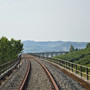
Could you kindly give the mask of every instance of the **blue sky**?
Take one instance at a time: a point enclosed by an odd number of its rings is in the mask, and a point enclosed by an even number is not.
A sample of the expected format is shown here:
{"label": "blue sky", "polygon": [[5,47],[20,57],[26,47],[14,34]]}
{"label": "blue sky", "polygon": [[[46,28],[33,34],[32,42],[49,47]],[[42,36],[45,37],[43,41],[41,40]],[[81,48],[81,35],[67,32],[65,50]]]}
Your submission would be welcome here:
{"label": "blue sky", "polygon": [[27,40],[44,41],[55,41],[59,40],[66,41],[89,41],[90,43],[90,0],[0,0],[0,37],[5,36],[10,39],[12,37],[16,39]]}

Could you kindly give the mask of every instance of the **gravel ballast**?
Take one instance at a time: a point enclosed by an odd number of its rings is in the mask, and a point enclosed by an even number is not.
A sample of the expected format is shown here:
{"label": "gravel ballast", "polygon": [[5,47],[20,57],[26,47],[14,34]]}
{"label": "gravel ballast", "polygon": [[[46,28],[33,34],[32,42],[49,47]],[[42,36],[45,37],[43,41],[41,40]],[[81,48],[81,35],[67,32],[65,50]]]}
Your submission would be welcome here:
{"label": "gravel ballast", "polygon": [[51,64],[47,62],[42,59],[36,58],[47,67],[55,79],[58,85],[61,90],[87,90],[82,86],[76,81],[65,74],[58,68]]}
{"label": "gravel ballast", "polygon": [[38,62],[33,59],[30,59],[31,65],[31,74],[29,79],[31,80],[28,81],[28,85],[26,90],[54,90],[54,89],[50,80],[46,73],[42,67]]}

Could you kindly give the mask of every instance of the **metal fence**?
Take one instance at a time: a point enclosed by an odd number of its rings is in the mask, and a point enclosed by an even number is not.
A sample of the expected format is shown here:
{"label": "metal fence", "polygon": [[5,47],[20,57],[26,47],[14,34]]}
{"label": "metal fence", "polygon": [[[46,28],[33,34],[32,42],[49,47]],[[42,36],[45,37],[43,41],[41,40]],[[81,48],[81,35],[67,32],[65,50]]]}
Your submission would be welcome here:
{"label": "metal fence", "polygon": [[70,62],[65,60],[59,59],[49,58],[41,57],[38,55],[32,55],[40,58],[45,58],[45,59],[55,63],[63,67],[64,68],[65,68],[77,74],[77,75],[81,75],[79,76],[84,77],[88,80],[90,80],[90,67],[88,67],[78,64]]}
{"label": "metal fence", "polygon": [[84,77],[88,80],[90,80],[90,67],[88,67],[78,64],[66,61],[67,60],[56,59],[50,58],[48,58],[46,59],[52,62],[56,63],[65,68],[73,72],[74,72],[82,77]]}
{"label": "metal fence", "polygon": [[1,65],[0,66],[0,75],[8,70],[12,67],[17,65],[20,61],[21,57],[21,54],[17,59],[10,61]]}

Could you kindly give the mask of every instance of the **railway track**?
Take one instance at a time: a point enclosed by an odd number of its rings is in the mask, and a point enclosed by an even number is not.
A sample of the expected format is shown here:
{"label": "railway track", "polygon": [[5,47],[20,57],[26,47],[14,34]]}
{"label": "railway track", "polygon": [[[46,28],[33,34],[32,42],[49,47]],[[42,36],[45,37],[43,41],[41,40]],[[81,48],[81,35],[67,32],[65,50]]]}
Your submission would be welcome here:
{"label": "railway track", "polygon": [[48,62],[43,59],[37,58],[37,59],[47,67],[52,74],[56,81],[58,86],[59,86],[61,90],[90,90],[90,88],[86,89],[86,88],[81,85],[83,84],[81,84],[77,81],[71,77],[67,75],[60,70],[60,68],[59,68],[55,65],[50,62]]}
{"label": "railway track", "polygon": [[46,65],[44,65],[38,61],[38,60],[31,56],[30,58],[31,66],[31,70],[30,77],[29,77],[26,85],[24,86],[27,86],[23,89],[30,90],[59,90],[58,86],[57,85],[52,76],[48,70],[45,66]]}
{"label": "railway track", "polygon": [[22,60],[22,66],[10,77],[7,81],[0,89],[1,90],[87,90],[79,84],[79,83],[75,81],[71,78],[66,75],[59,69],[53,65],[41,59],[27,54],[23,54],[22,58],[21,62]]}
{"label": "railway track", "polygon": [[[38,61],[38,60],[31,56],[31,57],[26,56],[29,57],[27,58],[31,60],[29,60],[31,63],[31,69],[29,64],[29,67],[28,65],[27,71],[22,81],[21,80],[21,84],[19,86],[19,90],[24,90],[22,89],[27,90],[45,90],[43,89],[48,90],[59,90],[58,86],[57,85],[52,76],[48,70],[45,66],[46,65],[44,65]],[[37,71],[38,72],[32,72],[36,69]],[[41,72],[37,70],[42,70],[40,71],[44,73],[42,73],[41,74],[39,73]],[[37,75],[36,78],[32,76],[36,75]],[[34,75],[32,73],[36,73]],[[35,86],[36,81],[37,83]],[[36,66],[36,67],[33,66],[37,65]],[[32,57],[32,61],[31,59]],[[34,70],[32,70],[33,68]],[[31,75],[30,74],[31,71]],[[38,84],[39,83],[41,84]],[[48,86],[49,85],[51,86]]]}
{"label": "railway track", "polygon": [[59,90],[59,89],[57,85],[52,76],[46,67],[36,59],[33,57],[28,56],[30,55],[25,55],[24,57],[23,55],[22,66],[18,69],[20,70],[18,70],[9,78],[8,79],[4,85],[0,87],[0,90]]}
{"label": "railway track", "polygon": [[48,75],[55,89],[55,90],[59,90],[59,89],[54,79],[49,71],[45,66],[45,65],[41,63],[41,62],[36,59],[33,60],[35,60],[43,67],[45,71]]}

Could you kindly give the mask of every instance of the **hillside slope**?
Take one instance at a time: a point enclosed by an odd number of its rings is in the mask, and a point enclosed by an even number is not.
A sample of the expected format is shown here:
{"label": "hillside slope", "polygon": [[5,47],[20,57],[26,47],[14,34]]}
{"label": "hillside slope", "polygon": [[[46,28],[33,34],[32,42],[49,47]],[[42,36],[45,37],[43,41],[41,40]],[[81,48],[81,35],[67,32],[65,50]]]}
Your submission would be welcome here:
{"label": "hillside slope", "polygon": [[30,41],[29,40],[21,42],[24,44],[24,52],[46,52],[59,51],[69,51],[70,45],[73,45],[75,49],[76,48],[77,48],[81,49],[86,47],[87,43],[88,42],[73,42],[67,41],[69,42],[59,41],[49,41],[45,42],[44,41],[42,42],[41,42],[37,41],[39,42],[34,41]]}
{"label": "hillside slope", "polygon": [[69,53],[65,55],[60,55],[53,58],[56,58],[62,59],[72,62],[83,65],[90,67],[90,48],[86,48],[88,49],[83,49],[73,52]]}

